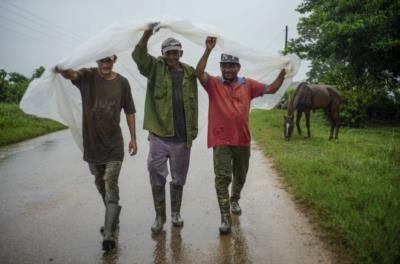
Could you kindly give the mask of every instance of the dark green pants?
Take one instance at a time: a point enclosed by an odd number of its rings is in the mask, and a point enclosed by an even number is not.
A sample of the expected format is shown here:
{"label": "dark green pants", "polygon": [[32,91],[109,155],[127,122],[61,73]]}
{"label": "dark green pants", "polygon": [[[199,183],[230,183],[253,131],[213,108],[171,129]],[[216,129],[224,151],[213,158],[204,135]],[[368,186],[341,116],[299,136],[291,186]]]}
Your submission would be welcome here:
{"label": "dark green pants", "polygon": [[229,195],[229,184],[233,181],[231,188],[231,201],[238,200],[240,199],[240,194],[245,182],[249,166],[250,151],[250,147],[226,146],[216,146],[213,150],[214,169],[215,177],[215,186],[221,213],[222,214],[228,214],[230,210]]}

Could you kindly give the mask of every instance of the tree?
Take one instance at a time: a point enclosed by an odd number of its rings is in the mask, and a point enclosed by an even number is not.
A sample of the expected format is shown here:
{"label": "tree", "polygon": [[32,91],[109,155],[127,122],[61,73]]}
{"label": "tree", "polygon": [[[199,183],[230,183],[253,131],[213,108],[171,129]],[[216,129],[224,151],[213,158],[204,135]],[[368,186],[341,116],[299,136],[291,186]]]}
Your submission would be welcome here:
{"label": "tree", "polygon": [[31,80],[38,78],[40,78],[44,72],[45,70],[46,69],[42,66],[38,67],[40,68],[35,69],[33,74],[31,78]]}
{"label": "tree", "polygon": [[296,52],[300,57],[310,59],[312,68],[308,74],[309,80],[334,84],[347,92],[363,94],[369,94],[371,98],[368,102],[364,102],[362,111],[366,113],[370,111],[369,107],[376,105],[375,99],[381,99],[390,95],[400,96],[400,36],[400,0],[372,0],[368,1],[340,0],[323,1],[319,0],[306,0],[298,7],[297,11],[308,16],[301,18],[297,27],[300,37],[289,41],[289,52]]}
{"label": "tree", "polygon": [[19,73],[14,72],[8,73],[3,69],[0,69],[0,103],[19,103],[23,96],[29,84],[33,79],[38,78],[42,75],[44,71],[44,67],[40,66],[39,68],[35,70],[31,78],[27,78],[27,77]]}

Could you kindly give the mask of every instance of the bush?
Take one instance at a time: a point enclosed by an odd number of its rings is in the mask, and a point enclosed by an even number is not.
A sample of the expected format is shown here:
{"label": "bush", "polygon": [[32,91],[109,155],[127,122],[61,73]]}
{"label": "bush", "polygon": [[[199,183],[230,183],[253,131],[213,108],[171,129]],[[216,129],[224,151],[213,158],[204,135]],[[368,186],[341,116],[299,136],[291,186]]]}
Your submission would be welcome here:
{"label": "bush", "polygon": [[386,89],[365,89],[358,87],[354,87],[350,89],[346,88],[341,88],[342,101],[341,110],[341,122],[343,126],[358,127],[364,127],[369,121],[400,122],[400,92],[394,91],[390,92]]}
{"label": "bush", "polygon": [[355,91],[342,91],[341,93],[342,101],[340,109],[340,120],[342,126],[357,127],[363,127],[368,117],[366,110],[369,99],[366,95],[359,94]]}

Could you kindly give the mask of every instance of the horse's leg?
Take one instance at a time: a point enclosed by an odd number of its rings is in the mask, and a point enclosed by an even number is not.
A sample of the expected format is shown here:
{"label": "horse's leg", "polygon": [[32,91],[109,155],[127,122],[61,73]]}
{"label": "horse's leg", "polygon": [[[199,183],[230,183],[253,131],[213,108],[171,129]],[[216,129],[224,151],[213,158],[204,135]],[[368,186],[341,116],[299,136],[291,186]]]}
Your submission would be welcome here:
{"label": "horse's leg", "polygon": [[339,108],[340,109],[339,103],[341,102],[337,102],[334,106],[332,110],[332,119],[334,123],[336,128],[335,139],[338,139],[338,135],[340,124]]}
{"label": "horse's leg", "polygon": [[310,138],[311,137],[310,132],[310,110],[306,110],[308,111],[305,111],[306,118],[306,122],[307,130],[308,138]]}
{"label": "horse's leg", "polygon": [[335,125],[333,120],[330,121],[331,126],[329,140],[332,140],[333,138],[333,136]]}
{"label": "horse's leg", "polygon": [[333,139],[333,135],[335,126],[335,123],[332,111],[333,111],[333,107],[331,106],[328,107],[330,108],[325,109],[326,116],[329,122],[331,127],[330,130],[329,140],[332,140]]}
{"label": "horse's leg", "polygon": [[340,124],[339,111],[339,107],[340,101],[338,100],[333,99],[332,103],[330,104],[328,108],[325,109],[327,116],[331,125],[329,140],[332,140],[335,128],[336,128],[335,139],[339,138],[338,137],[338,133]]}
{"label": "horse's leg", "polygon": [[302,134],[300,126],[300,123],[302,115],[302,111],[298,110],[297,109],[296,118],[296,125],[298,132],[299,136],[300,135]]}

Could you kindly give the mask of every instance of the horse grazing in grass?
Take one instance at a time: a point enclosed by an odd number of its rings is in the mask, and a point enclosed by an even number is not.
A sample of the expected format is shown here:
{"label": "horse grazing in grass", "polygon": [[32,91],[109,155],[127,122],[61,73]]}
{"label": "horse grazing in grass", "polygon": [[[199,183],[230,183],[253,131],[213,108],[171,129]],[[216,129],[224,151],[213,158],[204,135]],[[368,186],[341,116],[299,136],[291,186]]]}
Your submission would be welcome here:
{"label": "horse grazing in grass", "polygon": [[324,109],[331,126],[329,140],[333,139],[334,130],[336,127],[335,139],[337,139],[340,124],[339,115],[339,111],[341,100],[340,96],[333,88],[326,85],[309,84],[302,81],[298,86],[294,94],[289,103],[287,115],[284,118],[284,138],[288,141],[292,135],[293,129],[293,116],[295,111],[297,110],[296,120],[296,124],[299,135],[301,135],[300,121],[303,111],[306,116],[306,123],[308,135],[308,139],[310,136],[310,110]]}

